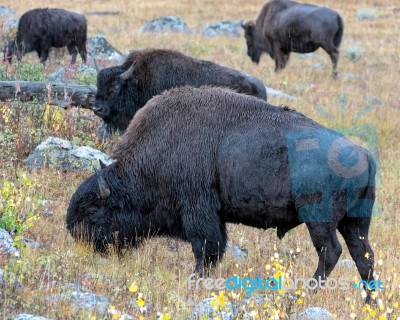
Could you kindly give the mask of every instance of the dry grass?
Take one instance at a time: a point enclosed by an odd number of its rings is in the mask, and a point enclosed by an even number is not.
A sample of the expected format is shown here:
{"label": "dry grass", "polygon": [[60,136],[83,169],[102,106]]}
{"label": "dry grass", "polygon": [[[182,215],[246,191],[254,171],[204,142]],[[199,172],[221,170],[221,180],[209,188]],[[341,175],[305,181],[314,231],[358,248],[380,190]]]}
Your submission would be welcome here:
{"label": "dry grass", "polygon": [[[398,191],[400,175],[399,163],[400,153],[400,105],[399,101],[400,65],[399,11],[394,11],[394,2],[389,0],[340,1],[314,0],[318,4],[335,7],[344,17],[345,31],[341,49],[357,46],[363,49],[363,56],[357,61],[350,61],[342,55],[339,64],[339,73],[361,74],[364,79],[350,78],[330,79],[330,60],[325,52],[318,50],[314,59],[303,59],[294,53],[284,72],[274,74],[274,62],[264,55],[258,67],[247,58],[244,38],[205,38],[197,31],[190,35],[174,34],[141,34],[138,30],[145,21],[164,15],[178,15],[192,27],[223,20],[255,18],[263,1],[176,0],[132,1],[66,1],[54,0],[45,2],[40,0],[13,1],[5,0],[2,4],[16,9],[19,14],[37,6],[60,7],[84,13],[96,11],[120,11],[116,16],[88,16],[90,36],[101,32],[116,47],[125,53],[132,49],[148,47],[172,48],[194,56],[244,70],[262,79],[265,84],[298,97],[290,106],[328,126],[334,125],[316,111],[318,105],[343,125],[355,124],[350,120],[368,103],[368,96],[379,97],[383,102],[356,122],[374,125],[378,134],[382,169],[382,182],[379,188],[377,201],[381,207],[381,214],[373,219],[370,235],[377,258],[384,262],[380,265],[376,264],[377,273],[386,284],[393,282],[394,272],[399,272],[400,258],[397,251],[400,246],[399,217],[400,197]],[[138,249],[119,259],[114,255],[105,258],[92,254],[87,248],[77,245],[67,233],[64,220],[70,197],[76,188],[90,173],[65,174],[49,170],[30,174],[37,196],[51,201],[54,214],[49,218],[40,218],[25,235],[45,244],[46,249],[23,252],[21,272],[24,276],[24,290],[17,292],[9,292],[1,302],[5,319],[23,311],[38,314],[56,319],[89,318],[88,313],[72,311],[68,306],[53,305],[43,299],[43,287],[51,280],[82,283],[89,291],[108,296],[114,307],[129,313],[138,313],[130,304],[138,295],[127,290],[133,281],[137,284],[146,301],[152,301],[154,307],[148,318],[154,318],[157,312],[169,312],[174,318],[183,318],[192,308],[192,302],[210,296],[210,292],[203,290],[198,292],[186,290],[186,281],[193,268],[193,258],[189,244],[177,243],[177,250],[170,250],[171,239],[151,239]],[[251,268],[254,276],[262,275],[266,264],[274,253],[274,243],[281,257],[290,250],[300,249],[294,271],[299,277],[311,277],[318,259],[306,230],[303,226],[293,230],[280,243],[272,230],[263,231],[242,226],[229,226],[229,235],[232,243],[246,247],[249,251],[249,259],[238,264],[228,253],[214,275],[227,278],[235,274],[243,275]],[[50,134],[63,137],[79,136],[81,140],[108,150],[109,146],[100,145],[91,132],[79,130],[94,130],[95,126],[74,125],[73,131],[44,124],[38,127],[28,115],[22,115],[18,124],[1,122],[1,132],[13,131],[17,135],[10,141],[1,142],[1,179],[14,181],[25,152],[22,138],[29,140],[32,127],[43,136]],[[349,319],[352,312],[364,320],[369,313],[362,310],[363,300],[358,290],[343,291],[321,291],[315,294],[307,294],[302,305],[295,306],[299,311],[308,306],[321,306],[331,311],[339,319]],[[356,21],[356,10],[365,7],[374,7],[380,17],[376,20]],[[335,268],[331,276],[336,278],[343,275],[351,279],[358,278],[357,270]],[[399,286],[393,298],[388,298],[389,289],[380,295],[386,307],[392,308],[399,299]],[[346,92],[348,99],[346,116],[342,119],[339,96]],[[314,69],[309,66],[317,61],[325,64],[321,69]],[[279,104],[287,101],[271,98],[270,103]],[[341,258],[351,259],[346,248]],[[372,320],[384,311],[378,311],[376,315],[370,314]],[[29,58],[37,63],[37,57],[33,55]],[[388,319],[396,313],[400,316],[398,307]],[[46,66],[46,73],[54,67]],[[57,292],[57,287],[47,291]]]}

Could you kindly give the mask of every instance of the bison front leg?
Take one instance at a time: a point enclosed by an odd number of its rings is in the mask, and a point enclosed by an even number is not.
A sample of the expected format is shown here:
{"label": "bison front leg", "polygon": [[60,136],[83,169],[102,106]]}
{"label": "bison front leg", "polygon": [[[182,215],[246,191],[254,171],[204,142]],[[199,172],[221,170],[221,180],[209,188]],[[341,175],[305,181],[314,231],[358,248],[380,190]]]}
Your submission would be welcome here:
{"label": "bison front leg", "polygon": [[48,44],[42,43],[39,56],[40,58],[40,62],[44,64],[48,58],[50,48]]}
{"label": "bison front leg", "polygon": [[195,272],[200,274],[202,276],[208,273],[212,267],[215,267],[217,263],[223,256],[225,251],[227,240],[226,228],[224,223],[221,223],[217,214],[208,212],[197,212],[188,215],[183,220],[183,228],[186,239],[191,243],[196,262]]}
{"label": "bison front leg", "polygon": [[275,72],[279,72],[281,70],[285,68],[287,61],[289,57],[289,54],[285,54],[282,50],[279,43],[278,42],[274,42],[273,50],[274,50],[275,70]]}
{"label": "bison front leg", "polygon": [[306,224],[310,234],[312,241],[317,252],[319,258],[318,265],[317,269],[313,277],[318,281],[319,279],[324,280],[328,277],[335,266],[342,252],[342,248],[338,240],[336,233],[336,227],[333,223],[329,222],[307,222]]}
{"label": "bison front leg", "polygon": [[69,44],[67,47],[69,53],[72,57],[71,60],[71,64],[74,64],[76,61],[77,56],[78,52],[77,48],[75,44]]}

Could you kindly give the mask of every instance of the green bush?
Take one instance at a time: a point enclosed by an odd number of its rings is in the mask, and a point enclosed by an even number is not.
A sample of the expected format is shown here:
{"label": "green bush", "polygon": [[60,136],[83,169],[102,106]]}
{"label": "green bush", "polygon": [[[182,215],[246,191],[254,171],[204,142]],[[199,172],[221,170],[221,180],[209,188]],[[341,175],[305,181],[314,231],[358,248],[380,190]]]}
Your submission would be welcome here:
{"label": "green bush", "polygon": [[39,63],[35,63],[17,62],[15,66],[16,74],[16,76],[18,80],[30,81],[45,81],[46,77],[46,76],[43,64]]}
{"label": "green bush", "polygon": [[36,196],[32,195],[35,191],[31,181],[27,177],[26,173],[22,172],[19,176],[18,182],[16,183],[4,180],[0,190],[0,228],[5,229],[17,237],[24,231],[28,229],[32,226],[34,221],[38,218],[38,214],[37,210],[40,205],[41,200]]}

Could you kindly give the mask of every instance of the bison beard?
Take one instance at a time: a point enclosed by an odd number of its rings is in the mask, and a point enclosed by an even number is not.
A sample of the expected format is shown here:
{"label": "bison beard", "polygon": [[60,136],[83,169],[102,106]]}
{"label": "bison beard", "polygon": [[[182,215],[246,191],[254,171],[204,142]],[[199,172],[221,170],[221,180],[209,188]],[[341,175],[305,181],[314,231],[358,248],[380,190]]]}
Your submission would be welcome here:
{"label": "bison beard", "polygon": [[337,64],[339,57],[339,48],[341,41],[344,27],[342,18],[338,13],[328,8],[286,0],[272,0],[264,4],[256,20],[257,21],[249,21],[242,25],[245,31],[245,37],[248,49],[247,52],[252,61],[258,64],[263,51],[269,54],[271,58],[275,60],[275,71],[277,72],[285,68],[291,52],[304,53],[312,52],[320,48],[324,49],[330,57],[332,62],[332,73],[335,78],[337,74]]}
{"label": "bison beard", "polygon": [[93,112],[104,120],[109,132],[120,131],[125,131],[134,115],[152,97],[171,88],[188,85],[198,87],[205,85],[228,87],[239,92],[255,96],[267,100],[266,89],[262,81],[246,73],[210,62],[196,59],[171,50],[155,49],[132,51],[123,65],[104,69],[99,72],[97,78],[97,92]]}
{"label": "bison beard", "polygon": [[[373,278],[373,252],[368,240],[368,234],[374,197],[375,168],[373,159],[367,150],[347,140],[337,132],[324,127],[295,111],[271,105],[259,99],[220,88],[187,88],[169,90],[150,100],[135,116],[113,155],[116,162],[92,176],[77,189],[70,202],[66,218],[67,228],[75,238],[79,238],[75,230],[86,228],[81,238],[99,250],[113,245],[119,250],[125,245],[137,245],[143,237],[165,235],[182,239],[191,243],[196,262],[196,271],[202,273],[212,267],[223,257],[227,240],[226,223],[239,223],[263,229],[276,228],[278,237],[282,238],[286,232],[304,222],[308,229],[319,258],[315,278],[327,279],[338,260],[342,250],[335,230],[341,233],[363,280],[368,281]],[[323,148],[329,145],[338,146],[366,166],[364,171],[352,180],[341,176],[348,174],[345,167],[338,167],[336,177],[329,168],[336,154],[327,154]],[[305,149],[312,153],[300,167],[297,162],[310,153],[300,153]],[[321,207],[326,195],[332,200],[328,207]],[[303,195],[302,190],[312,190],[315,186],[319,192]],[[291,137],[302,137],[292,141]],[[295,148],[290,147],[295,141]]]}
{"label": "bison beard", "polygon": [[86,18],[82,15],[62,9],[51,9],[45,8],[43,9],[35,9],[28,11],[22,15],[19,21],[15,40],[9,42],[4,49],[4,61],[12,62],[12,56],[16,54],[18,61],[21,61],[23,54],[36,51],[42,63],[46,62],[51,47],[60,48],[66,46],[69,52],[72,56],[71,63],[75,63],[78,51],[84,63],[87,58],[86,44],[87,34],[87,23]]}

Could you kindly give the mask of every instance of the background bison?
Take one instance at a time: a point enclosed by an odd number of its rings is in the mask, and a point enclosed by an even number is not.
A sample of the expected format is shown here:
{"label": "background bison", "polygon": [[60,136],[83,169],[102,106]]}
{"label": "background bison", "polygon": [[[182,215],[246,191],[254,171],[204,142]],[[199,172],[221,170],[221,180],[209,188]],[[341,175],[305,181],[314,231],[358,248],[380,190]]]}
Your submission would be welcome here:
{"label": "background bison", "polygon": [[289,58],[290,52],[305,53],[312,52],[321,47],[328,53],[331,59],[333,67],[333,74],[335,77],[337,73],[336,69],[339,56],[339,48],[343,33],[343,21],[340,15],[336,12],[327,8],[314,5],[298,3],[290,0],[271,0],[264,5],[255,21],[248,21],[243,25],[248,51],[248,55],[254,63],[259,63],[260,57],[263,52],[268,53],[271,58],[275,60],[275,72],[284,68]]}
{"label": "background bison", "polygon": [[190,57],[176,51],[160,49],[146,49],[132,52],[123,65],[104,69],[98,73],[97,82],[97,93],[95,101],[94,113],[103,119],[111,132],[117,130],[124,131],[137,110],[145,105],[150,98],[170,88],[187,85],[198,87],[206,85],[229,87],[239,92],[256,96],[266,101],[266,90],[262,81],[246,73],[210,62]]}
{"label": "background bison", "polygon": [[114,245],[119,252],[125,245],[137,245],[144,236],[167,235],[185,240],[191,243],[196,261],[196,271],[200,272],[216,264],[217,260],[223,257],[227,240],[226,223],[239,223],[259,228],[277,228],[278,237],[282,238],[287,231],[305,222],[319,257],[315,278],[325,279],[335,266],[342,251],[336,232],[341,233],[356,264],[362,280],[368,281],[373,275],[373,252],[368,240],[368,232],[375,193],[374,185],[375,173],[374,161],[368,151],[344,138],[341,134],[329,129],[294,111],[268,104],[262,100],[221,88],[196,88],[188,87],[171,90],[153,98],[135,116],[114,153],[116,162],[92,176],[79,187],[70,201],[66,219],[67,227],[73,236],[93,243],[96,250],[103,251]]}
{"label": "background bison", "polygon": [[4,60],[12,61],[12,57],[15,53],[19,62],[25,53],[36,51],[42,63],[46,61],[51,47],[61,48],[67,46],[69,52],[72,56],[71,63],[75,63],[78,51],[84,63],[87,58],[86,44],[87,34],[87,23],[86,18],[82,15],[62,9],[51,9],[45,8],[43,9],[36,9],[28,11],[21,16],[18,24],[17,33],[15,41],[10,41],[4,50]]}

